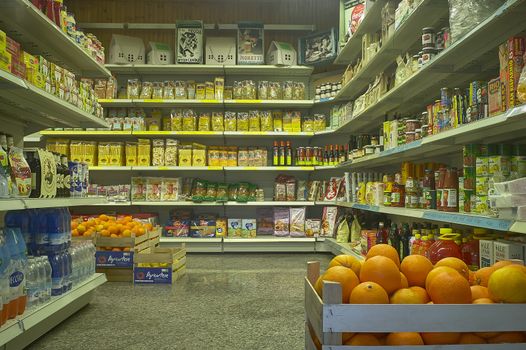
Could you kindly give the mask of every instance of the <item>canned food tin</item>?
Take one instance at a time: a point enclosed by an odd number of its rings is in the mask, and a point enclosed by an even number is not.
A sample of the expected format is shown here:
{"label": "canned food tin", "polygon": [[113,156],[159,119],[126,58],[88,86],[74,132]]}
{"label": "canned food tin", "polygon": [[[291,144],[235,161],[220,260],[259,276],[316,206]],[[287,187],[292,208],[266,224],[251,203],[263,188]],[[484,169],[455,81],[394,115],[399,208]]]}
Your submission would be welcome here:
{"label": "canned food tin", "polygon": [[436,44],[436,36],[435,31],[433,27],[427,27],[422,29],[422,44],[423,48],[427,48],[429,47],[434,48]]}

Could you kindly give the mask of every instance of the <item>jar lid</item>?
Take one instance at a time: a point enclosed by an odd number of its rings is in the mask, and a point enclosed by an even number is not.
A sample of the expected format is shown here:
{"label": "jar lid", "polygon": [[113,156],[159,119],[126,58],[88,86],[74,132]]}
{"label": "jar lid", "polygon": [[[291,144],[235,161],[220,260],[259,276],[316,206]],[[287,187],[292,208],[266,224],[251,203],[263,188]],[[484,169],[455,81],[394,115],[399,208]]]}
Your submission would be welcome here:
{"label": "jar lid", "polygon": [[426,27],[421,30],[423,31],[425,32],[426,31],[432,31],[436,30],[432,27]]}
{"label": "jar lid", "polygon": [[421,126],[422,129],[426,128],[426,130],[429,126],[426,124],[425,124]]}
{"label": "jar lid", "polygon": [[406,135],[410,135],[413,134],[414,136],[415,132],[413,131],[408,131],[410,132],[405,132]]}
{"label": "jar lid", "polygon": [[414,122],[412,123],[417,122],[419,121],[415,119],[408,119],[407,118],[406,123],[409,122]]}
{"label": "jar lid", "polygon": [[417,133],[421,133],[422,129],[418,128],[420,129],[415,129],[416,134]]}

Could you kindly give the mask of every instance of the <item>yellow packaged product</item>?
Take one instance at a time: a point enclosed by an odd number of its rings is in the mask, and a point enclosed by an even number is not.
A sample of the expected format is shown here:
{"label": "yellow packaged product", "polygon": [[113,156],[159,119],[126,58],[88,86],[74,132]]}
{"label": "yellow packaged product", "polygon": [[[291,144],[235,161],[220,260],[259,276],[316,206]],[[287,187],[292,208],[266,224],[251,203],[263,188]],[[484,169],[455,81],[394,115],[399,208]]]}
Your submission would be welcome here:
{"label": "yellow packaged product", "polygon": [[[83,162],[84,160],[84,146],[82,141],[72,141],[70,144],[70,155],[69,157],[72,162]],[[55,144],[54,151],[58,151],[58,146],[57,148]],[[48,148],[48,150],[53,151],[53,148]]]}
{"label": "yellow packaged product", "polygon": [[220,152],[218,148],[216,147],[210,147],[208,150],[208,157],[209,165],[212,166],[220,166]]}
{"label": "yellow packaged product", "polygon": [[[53,152],[55,152],[66,155],[68,158],[72,158],[70,156],[70,140],[62,139],[49,139],[46,144],[46,150]],[[78,150],[77,154],[80,154],[80,146],[78,146],[79,152]]]}
{"label": "yellow packaged product", "polygon": [[113,142],[109,144],[110,148],[110,154],[109,165],[114,166],[121,166],[123,165],[124,153],[124,148],[122,143],[120,142]]}
{"label": "yellow packaged product", "polygon": [[286,132],[291,132],[293,131],[292,118],[292,112],[288,111],[283,114],[283,131]]}
{"label": "yellow packaged product", "polygon": [[221,112],[213,112],[212,114],[212,118],[211,123],[212,131],[224,131],[223,113]]}
{"label": "yellow packaged product", "polygon": [[235,146],[231,146],[229,147],[228,148],[228,153],[227,166],[238,166],[238,148]]}
{"label": "yellow packaged product", "polygon": [[101,166],[106,166],[110,165],[110,144],[108,143],[99,143],[98,146],[98,165]]}
{"label": "yellow packaged product", "polygon": [[167,116],[163,117],[162,118],[162,130],[165,131],[171,131],[171,117]]}
{"label": "yellow packaged product", "polygon": [[225,130],[226,131],[236,131],[237,129],[237,119],[236,114],[235,112],[227,111],[226,110],[224,118]]}
{"label": "yellow packaged product", "polygon": [[139,139],[138,141],[137,156],[137,162],[138,166],[150,166],[151,164],[151,144],[149,139]]}
{"label": "yellow packaged product", "polygon": [[178,141],[173,139],[167,139],[166,141],[165,154],[165,166],[177,166],[178,150]]}
{"label": "yellow packaged product", "polygon": [[172,109],[170,113],[171,127],[167,130],[176,131],[182,131],[183,129],[183,114],[182,110],[178,109]]}
{"label": "yellow packaged product", "polygon": [[224,77],[216,77],[214,82],[215,86],[215,99],[218,100],[223,101],[224,97]]}
{"label": "yellow packaged product", "polygon": [[305,132],[313,132],[314,130],[314,121],[312,117],[307,117],[303,120],[303,124],[302,131]]}
{"label": "yellow packaged product", "polygon": [[181,178],[163,178],[162,181],[161,197],[161,201],[178,201],[181,190],[182,183]]}
{"label": "yellow packaged product", "polygon": [[6,50],[7,41],[7,37],[5,32],[1,30],[0,31],[0,50]]}
{"label": "yellow packaged product", "polygon": [[155,117],[151,116],[153,117],[146,118],[146,123],[148,132],[149,131],[160,131],[161,129],[161,118],[159,117]]}
{"label": "yellow packaged product", "polygon": [[249,111],[249,131],[260,131],[261,127],[260,126],[260,120],[259,111]]}
{"label": "yellow packaged product", "polygon": [[3,71],[11,72],[11,62],[12,58],[10,53],[4,50],[0,49],[0,70],[5,70]]}
{"label": "yellow packaged product", "polygon": [[219,165],[222,166],[228,166],[229,150],[229,148],[227,147],[220,147],[219,150]]}
{"label": "yellow packaged product", "polygon": [[249,131],[249,117],[248,113],[244,112],[238,112],[237,115],[237,131]]}
{"label": "yellow packaged product", "polygon": [[198,84],[200,83],[196,84],[196,90],[195,99],[200,100],[206,99],[204,98],[206,97],[205,90],[205,84]]}
{"label": "yellow packaged product", "polygon": [[224,94],[223,99],[226,100],[232,100],[233,98],[233,87],[231,86],[225,86],[224,89]]}
{"label": "yellow packaged product", "polygon": [[90,142],[83,141],[81,145],[81,147],[82,161],[86,163],[91,166],[95,166],[97,163],[97,142],[92,141]]}
{"label": "yellow packaged product", "polygon": [[283,113],[280,111],[274,111],[272,112],[273,124],[273,130],[278,132],[283,131],[284,131],[283,126]]}
{"label": "yellow packaged product", "polygon": [[188,109],[183,112],[182,132],[183,131],[196,131],[197,127],[197,119],[196,115],[194,111],[190,109]]}
{"label": "yellow packaged product", "polygon": [[214,82],[206,82],[205,85],[205,99],[209,100],[213,100],[215,97],[215,93]]}
{"label": "yellow packaged product", "polygon": [[244,147],[242,147],[238,149],[237,156],[237,160],[238,166],[244,167],[249,166],[250,166],[249,161],[249,152],[248,148]]}
{"label": "yellow packaged product", "polygon": [[164,139],[155,139],[153,140],[152,141],[152,166],[164,166],[165,164],[165,143]]}
{"label": "yellow packaged product", "polygon": [[126,166],[136,166],[137,164],[137,143],[131,142],[126,142],[125,150],[126,158]]}
{"label": "yellow packaged product", "polygon": [[210,131],[210,124],[211,118],[209,113],[202,113],[199,115],[198,126],[198,131]]}
{"label": "yellow packaged product", "polygon": [[226,237],[227,235],[227,219],[225,218],[217,218],[216,221],[216,237]]}
{"label": "yellow packaged product", "polygon": [[271,111],[261,111],[260,113],[259,111],[260,121],[260,130],[263,131],[270,132],[268,131],[273,131],[273,124],[272,115]]}
{"label": "yellow packaged product", "polygon": [[291,120],[292,128],[292,132],[301,132],[301,112],[297,111],[293,111],[291,114]]}
{"label": "yellow packaged product", "polygon": [[184,167],[188,167],[192,165],[192,146],[190,145],[183,145],[179,148],[178,157],[178,165]]}
{"label": "yellow packaged product", "polygon": [[325,115],[319,114],[315,114],[314,117],[314,128],[313,126],[314,131],[324,131],[326,128],[326,119]]}
{"label": "yellow packaged product", "polygon": [[206,166],[206,147],[205,145],[195,144],[194,142],[192,152],[192,166]]}

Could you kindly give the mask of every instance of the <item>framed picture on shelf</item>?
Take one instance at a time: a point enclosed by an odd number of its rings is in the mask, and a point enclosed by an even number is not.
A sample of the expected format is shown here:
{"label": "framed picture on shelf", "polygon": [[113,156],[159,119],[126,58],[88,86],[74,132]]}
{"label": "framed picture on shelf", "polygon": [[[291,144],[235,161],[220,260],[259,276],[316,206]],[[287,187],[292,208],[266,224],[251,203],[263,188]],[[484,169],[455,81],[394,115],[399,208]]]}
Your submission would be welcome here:
{"label": "framed picture on shelf", "polygon": [[262,23],[254,22],[238,22],[237,47],[238,64],[264,64],[264,26]]}
{"label": "framed picture on shelf", "polygon": [[202,21],[192,20],[188,21],[180,21],[176,22],[177,31],[176,44],[176,64],[203,64],[203,34],[204,30]]}
{"label": "framed picture on shelf", "polygon": [[300,57],[299,64],[310,65],[330,64],[336,57],[338,44],[337,30],[334,28],[330,29],[331,30],[319,32],[300,38],[298,45]]}

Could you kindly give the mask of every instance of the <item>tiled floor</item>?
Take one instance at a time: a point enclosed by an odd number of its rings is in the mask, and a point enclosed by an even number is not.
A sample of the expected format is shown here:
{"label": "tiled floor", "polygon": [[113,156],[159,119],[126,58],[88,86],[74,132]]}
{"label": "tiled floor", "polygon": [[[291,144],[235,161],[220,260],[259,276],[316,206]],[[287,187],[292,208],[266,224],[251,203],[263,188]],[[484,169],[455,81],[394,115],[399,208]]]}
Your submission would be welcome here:
{"label": "tiled floor", "polygon": [[277,349],[298,350],[304,348],[304,281],[307,260],[320,260],[325,267],[332,256],[319,254],[234,254],[194,255],[187,256],[187,275],[174,286],[134,286],[130,283],[108,283],[98,288],[91,304],[84,308],[31,345],[28,349],[35,350],[86,349],[180,349],[191,350],[230,349]]}

